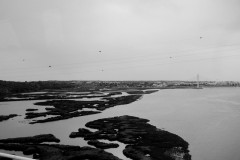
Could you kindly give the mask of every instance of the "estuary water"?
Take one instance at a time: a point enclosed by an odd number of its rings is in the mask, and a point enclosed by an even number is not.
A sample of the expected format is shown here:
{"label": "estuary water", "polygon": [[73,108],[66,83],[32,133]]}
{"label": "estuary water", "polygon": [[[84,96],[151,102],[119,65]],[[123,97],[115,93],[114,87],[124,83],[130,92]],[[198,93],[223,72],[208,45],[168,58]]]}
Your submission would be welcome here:
{"label": "estuary water", "polygon": [[[158,92],[147,95],[143,95],[141,99],[131,104],[118,106],[106,110],[99,114],[75,118],[42,124],[28,124],[28,120],[24,120],[25,109],[30,108],[37,108],[44,111],[45,106],[36,106],[32,104],[39,101],[0,102],[0,115],[15,114],[13,113],[23,115],[0,123],[0,139],[7,138],[27,136],[31,136],[39,134],[46,134],[51,133],[61,140],[61,144],[78,145],[83,146],[88,144],[80,138],[74,139],[69,139],[69,134],[79,128],[82,128],[87,122],[101,118],[125,115],[137,116],[137,117],[149,119],[151,124],[180,136],[189,143],[189,149],[192,156],[192,160],[224,160],[228,159],[235,160],[240,160],[240,88],[206,88],[202,89],[173,89],[159,90]],[[125,147],[122,144],[120,149],[114,149],[108,150],[123,159],[127,159],[122,155],[121,150]]]}

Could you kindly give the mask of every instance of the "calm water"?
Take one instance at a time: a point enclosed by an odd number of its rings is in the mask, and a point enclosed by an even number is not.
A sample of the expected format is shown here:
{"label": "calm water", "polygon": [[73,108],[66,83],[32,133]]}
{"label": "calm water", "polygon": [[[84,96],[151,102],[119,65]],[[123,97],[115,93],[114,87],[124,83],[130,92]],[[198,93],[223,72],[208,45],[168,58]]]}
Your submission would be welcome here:
{"label": "calm water", "polygon": [[[61,143],[83,146],[87,144],[81,138],[73,139],[67,138],[72,131],[77,131],[77,129],[84,126],[86,122],[97,119],[115,116],[128,115],[136,116],[149,119],[151,124],[176,134],[180,136],[190,144],[189,148],[193,160],[224,160],[228,159],[235,160],[240,160],[240,154],[240,88],[208,88],[199,90],[189,89],[161,90],[160,91],[149,95],[144,95],[142,99],[138,101],[128,105],[117,106],[109,109],[100,114],[76,118],[43,124],[39,124],[29,125],[22,115],[11,120],[0,123],[0,139],[5,138],[25,136],[31,136],[46,133],[52,133],[57,137],[61,139]],[[1,115],[13,113],[19,114],[23,114],[27,108],[39,108],[43,111],[45,107],[41,106],[34,106],[33,103],[37,101],[23,101],[19,102],[0,102],[0,111]],[[110,149],[110,151],[120,157],[125,159],[119,150]],[[124,145],[121,146],[123,149]]]}

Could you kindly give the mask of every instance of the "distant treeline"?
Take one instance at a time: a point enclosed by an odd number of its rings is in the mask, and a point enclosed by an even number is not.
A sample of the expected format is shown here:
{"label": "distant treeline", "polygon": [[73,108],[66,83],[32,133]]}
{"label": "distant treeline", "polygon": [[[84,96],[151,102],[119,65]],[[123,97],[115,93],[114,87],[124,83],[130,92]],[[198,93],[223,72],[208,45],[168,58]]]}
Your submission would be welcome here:
{"label": "distant treeline", "polygon": [[59,89],[70,88],[74,88],[75,86],[75,85],[69,82],[65,81],[42,81],[26,82],[22,82],[4,81],[0,80],[0,98],[2,98],[8,95],[15,93],[31,92],[40,91],[46,89]]}

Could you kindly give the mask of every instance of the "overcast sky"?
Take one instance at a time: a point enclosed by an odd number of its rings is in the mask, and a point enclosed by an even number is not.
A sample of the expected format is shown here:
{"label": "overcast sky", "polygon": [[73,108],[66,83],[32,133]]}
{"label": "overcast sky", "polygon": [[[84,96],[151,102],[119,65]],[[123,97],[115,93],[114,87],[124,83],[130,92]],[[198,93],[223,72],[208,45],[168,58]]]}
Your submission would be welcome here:
{"label": "overcast sky", "polygon": [[235,80],[240,81],[240,0],[234,0],[67,0],[0,0],[0,79],[5,80],[23,81],[44,80],[195,80],[198,73],[201,80]]}

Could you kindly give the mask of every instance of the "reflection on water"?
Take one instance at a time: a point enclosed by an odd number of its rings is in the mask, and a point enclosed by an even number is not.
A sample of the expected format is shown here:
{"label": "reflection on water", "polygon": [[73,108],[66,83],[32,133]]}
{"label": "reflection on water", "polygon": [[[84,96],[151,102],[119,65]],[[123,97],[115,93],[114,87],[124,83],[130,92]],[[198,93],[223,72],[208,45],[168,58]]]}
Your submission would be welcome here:
{"label": "reflection on water", "polygon": [[[31,136],[46,133],[51,133],[61,139],[61,143],[66,144],[78,145],[83,146],[88,144],[81,138],[71,139],[69,138],[69,134],[79,128],[83,128],[87,122],[101,118],[125,115],[129,115],[149,119],[151,124],[176,134],[180,136],[190,144],[190,152],[193,160],[224,160],[228,159],[235,160],[240,160],[240,130],[239,126],[240,122],[240,88],[207,88],[202,90],[185,89],[159,90],[161,91],[148,95],[144,95],[142,99],[127,105],[117,106],[103,111],[103,113],[54,122],[42,124],[37,124],[31,125],[27,123],[20,123],[25,121],[23,116],[19,116],[7,121],[0,123],[0,139],[25,136]],[[44,106],[35,106],[32,104],[38,101],[22,101],[18,102],[0,102],[0,113],[4,115],[12,113],[24,115],[27,108],[44,108]],[[124,158],[120,151],[111,149],[113,153],[122,158]]]}

